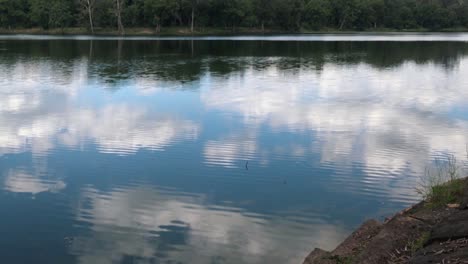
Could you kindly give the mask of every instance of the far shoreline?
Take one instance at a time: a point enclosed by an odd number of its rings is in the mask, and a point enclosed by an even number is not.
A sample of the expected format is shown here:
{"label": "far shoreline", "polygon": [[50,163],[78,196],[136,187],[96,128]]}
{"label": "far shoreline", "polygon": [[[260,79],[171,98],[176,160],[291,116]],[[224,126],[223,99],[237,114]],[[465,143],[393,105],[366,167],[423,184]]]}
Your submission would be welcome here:
{"label": "far shoreline", "polygon": [[271,36],[305,35],[342,34],[385,34],[428,33],[468,33],[468,28],[453,28],[436,30],[424,29],[409,29],[401,30],[385,28],[374,28],[366,30],[346,30],[330,29],[290,31],[271,29],[262,30],[257,28],[236,28],[235,30],[223,28],[197,28],[192,33],[188,28],[180,27],[173,27],[163,28],[159,33],[153,28],[125,28],[125,34],[120,34],[117,29],[107,28],[97,28],[93,34],[86,28],[72,27],[70,28],[43,29],[41,28],[16,28],[14,29],[0,28],[0,35],[40,35],[63,36],[75,36],[79,35],[84,36],[121,36],[123,37],[128,36],[143,37],[147,36],[156,37],[190,37],[194,36],[198,37],[215,36],[256,36],[260,35]]}

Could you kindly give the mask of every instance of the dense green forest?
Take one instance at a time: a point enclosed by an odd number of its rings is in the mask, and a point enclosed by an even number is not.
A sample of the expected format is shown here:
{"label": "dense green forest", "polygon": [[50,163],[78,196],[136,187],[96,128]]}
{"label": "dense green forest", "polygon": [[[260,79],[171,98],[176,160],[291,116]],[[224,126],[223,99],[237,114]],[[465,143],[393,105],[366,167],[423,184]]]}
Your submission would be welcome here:
{"label": "dense green forest", "polygon": [[150,27],[157,32],[166,27],[185,27],[191,31],[204,27],[222,28],[235,31],[238,27],[287,31],[330,29],[345,30],[367,30],[377,28],[382,28],[402,30],[407,29],[419,29],[438,30],[450,28],[468,28],[468,0],[0,0],[0,28],[11,29],[39,27],[45,29],[76,27],[86,28],[92,33],[98,28],[116,28],[123,35],[125,28]]}

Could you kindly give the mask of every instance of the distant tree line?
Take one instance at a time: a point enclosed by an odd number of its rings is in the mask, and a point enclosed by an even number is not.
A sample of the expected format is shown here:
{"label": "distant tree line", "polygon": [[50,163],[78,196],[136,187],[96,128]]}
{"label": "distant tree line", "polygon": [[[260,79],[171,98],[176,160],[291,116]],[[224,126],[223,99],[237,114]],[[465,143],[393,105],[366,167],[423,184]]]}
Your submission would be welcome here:
{"label": "distant tree line", "polygon": [[46,29],[72,27],[86,27],[93,33],[96,27],[105,28],[115,27],[123,34],[126,27],[152,27],[158,32],[165,27],[186,27],[193,31],[197,27],[220,27],[234,30],[239,27],[255,28],[262,29],[266,28],[290,31],[297,31],[302,29],[315,30],[324,28],[362,30],[375,28],[412,29],[424,28],[434,30],[459,27],[468,28],[468,0],[0,0],[0,27],[9,29],[40,27]]}

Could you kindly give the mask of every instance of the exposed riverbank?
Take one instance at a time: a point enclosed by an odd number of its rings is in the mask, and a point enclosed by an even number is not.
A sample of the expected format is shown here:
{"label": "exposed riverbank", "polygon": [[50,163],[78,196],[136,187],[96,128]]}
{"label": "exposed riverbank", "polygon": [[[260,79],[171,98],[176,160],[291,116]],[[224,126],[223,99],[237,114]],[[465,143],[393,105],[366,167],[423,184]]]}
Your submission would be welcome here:
{"label": "exposed riverbank", "polygon": [[[125,35],[130,36],[189,36],[193,35],[197,36],[218,35],[233,35],[266,34],[294,34],[347,33],[368,33],[372,32],[381,33],[389,32],[387,33],[424,32],[434,32],[428,29],[424,29],[420,28],[414,29],[401,30],[385,28],[377,28],[365,31],[345,31],[331,28],[327,28],[315,31],[310,30],[292,31],[287,31],[276,29],[267,29],[263,30],[259,28],[245,28],[241,27],[233,29],[231,28],[196,28],[194,32],[191,32],[187,27],[170,27],[166,28],[162,28],[160,32],[157,32],[155,28],[125,28]],[[49,35],[92,35],[88,28],[73,27],[71,28],[59,28],[53,29],[31,28],[16,28],[14,29],[0,28],[0,34],[26,34]],[[116,29],[110,28],[96,28],[94,34],[95,35],[121,35]],[[450,28],[448,29],[439,30],[438,32],[468,32],[468,28]]]}
{"label": "exposed riverbank", "polygon": [[415,264],[432,263],[468,263],[468,178],[457,181],[457,196],[453,197],[454,203],[437,205],[427,200],[400,212],[382,223],[375,220],[367,221],[334,250],[329,252],[317,248],[305,259],[304,264],[347,264],[358,263],[362,264],[397,263],[411,263]]}

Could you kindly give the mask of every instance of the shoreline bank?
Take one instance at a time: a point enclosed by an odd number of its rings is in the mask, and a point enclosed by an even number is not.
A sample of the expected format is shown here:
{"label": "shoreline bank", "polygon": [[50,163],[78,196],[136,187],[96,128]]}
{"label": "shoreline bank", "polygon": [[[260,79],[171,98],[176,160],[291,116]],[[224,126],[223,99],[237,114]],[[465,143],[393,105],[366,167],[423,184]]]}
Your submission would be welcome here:
{"label": "shoreline bank", "polygon": [[[363,31],[330,29],[313,30],[288,31],[273,29],[267,29],[263,30],[255,28],[238,28],[235,30],[223,28],[198,28],[192,33],[188,28],[178,27],[173,27],[169,28],[163,28],[159,33],[153,28],[126,28],[124,36],[204,36],[217,35],[226,36],[249,35],[281,35],[304,34],[348,34],[371,33],[468,33],[468,28],[452,28],[435,31],[427,29],[416,29],[400,30],[384,28],[378,28],[370,30],[361,30]],[[108,28],[96,28],[93,35],[87,28],[71,27],[73,28],[53,29],[31,28],[18,28],[14,29],[0,28],[0,34],[9,35],[19,34],[42,35],[84,35],[107,36],[118,36],[122,35],[117,30]]]}
{"label": "shoreline bank", "polygon": [[398,264],[409,263],[415,264],[432,263],[468,263],[468,178],[459,180],[463,189],[457,198],[457,203],[440,205],[435,207],[431,205],[429,201],[423,201],[398,213],[382,223],[375,220],[369,220],[364,223],[334,250],[330,252],[315,248],[306,258],[302,264],[351,264],[355,263],[366,264],[394,263]]}

